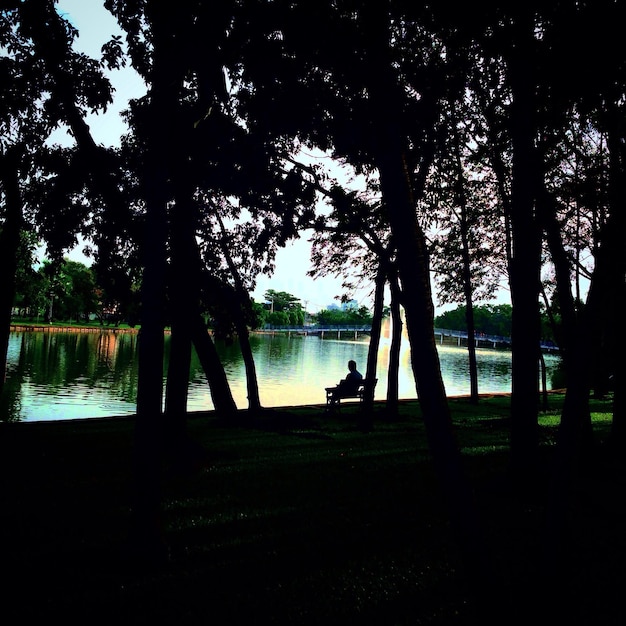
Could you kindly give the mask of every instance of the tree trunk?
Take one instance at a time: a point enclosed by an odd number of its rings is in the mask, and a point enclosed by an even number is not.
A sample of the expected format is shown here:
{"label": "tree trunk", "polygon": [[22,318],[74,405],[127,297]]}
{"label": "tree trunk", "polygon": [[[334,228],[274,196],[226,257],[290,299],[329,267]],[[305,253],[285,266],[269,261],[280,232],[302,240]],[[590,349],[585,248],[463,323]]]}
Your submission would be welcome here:
{"label": "tree trunk", "polygon": [[262,408],[261,404],[255,363],[250,341],[249,332],[241,309],[249,305],[250,297],[244,286],[235,263],[225,242],[226,232],[220,213],[216,211],[216,215],[222,234],[222,250],[233,279],[238,300],[236,304],[238,308],[233,314],[240,347],[245,366],[247,387],[248,407],[251,412],[259,412]]}
{"label": "tree trunk", "polygon": [[388,371],[387,402],[387,413],[390,418],[397,417],[399,405],[399,377],[400,359],[403,330],[403,323],[401,313],[401,294],[397,276],[393,275],[389,280],[391,297],[390,303],[391,313],[391,335]]}
{"label": "tree trunk", "polygon": [[[614,451],[618,457],[623,456],[623,452],[626,448],[626,360],[623,355],[626,354],[626,337],[623,332],[618,332],[614,347],[617,357],[614,359],[611,374],[610,385],[613,391],[613,417],[611,433],[611,443]],[[616,286],[617,294],[617,306],[616,310],[623,312],[626,306],[626,284],[620,286]]]}
{"label": "tree trunk", "polygon": [[547,374],[545,360],[543,355],[540,351],[540,362],[541,384],[541,407],[543,411],[547,411],[549,408],[548,398],[547,379]]}
{"label": "tree trunk", "polygon": [[[369,3],[362,8],[371,52],[368,90],[371,97],[375,162],[380,175],[381,191],[397,253],[397,259],[411,352],[412,367],[430,449],[452,523],[472,587],[481,610],[488,610],[487,589],[494,589],[493,565],[478,518],[476,506],[463,467],[460,451],[456,441],[442,377],[434,333],[434,309],[431,290],[428,254],[425,236],[417,221],[412,183],[405,158],[405,129],[401,127],[401,97],[389,57],[389,40],[388,17],[385,3]],[[425,162],[420,167],[429,167]]]}
{"label": "tree trunk", "polygon": [[222,364],[212,339],[201,316],[198,315],[188,320],[193,343],[197,354],[209,383],[212,400],[216,411],[226,417],[233,417],[238,411]]}
{"label": "tree trunk", "polygon": [[4,154],[0,165],[0,175],[5,198],[5,219],[0,232],[0,266],[2,270],[2,284],[0,284],[0,395],[3,388],[6,376],[8,346],[10,334],[11,314],[15,296],[16,284],[17,258],[23,218],[22,213],[22,201],[19,186],[19,168],[12,155]]}
{"label": "tree trunk", "polygon": [[158,558],[163,548],[160,520],[161,480],[161,461],[164,425],[162,408],[163,388],[164,332],[166,245],[166,197],[162,182],[166,178],[157,160],[159,156],[153,155],[152,166],[146,174],[146,227],[142,247],[144,263],[141,297],[141,325],[138,337],[138,381],[134,455],[134,473],[133,526],[131,530],[132,546],[142,558]]}
{"label": "tree trunk", "polygon": [[[186,431],[187,421],[190,364],[192,353],[192,342],[188,319],[190,315],[199,315],[199,305],[200,265],[195,236],[197,220],[196,212],[191,200],[192,188],[184,183],[185,173],[178,170],[173,163],[171,169],[177,173],[173,176],[175,203],[170,220],[170,242],[171,268],[169,273],[168,288],[169,302],[168,311],[171,322],[170,350],[165,403],[165,422],[168,447],[173,450],[175,455],[184,454],[187,435]],[[173,161],[183,161],[182,156]],[[184,275],[187,280],[180,280]]]}
{"label": "tree trunk", "polygon": [[465,181],[458,140],[458,133],[455,133],[455,158],[457,195],[460,213],[461,256],[462,270],[461,268],[462,284],[466,309],[466,319],[468,338],[468,358],[470,381],[470,403],[478,404],[478,377],[476,357],[476,333],[474,319],[472,278],[471,273],[471,259],[469,245],[469,229],[467,199],[465,192]]}
{"label": "tree trunk", "polygon": [[[626,235],[626,148],[623,130],[623,110],[613,104],[609,109],[607,119],[610,160],[610,202],[611,208],[610,221],[607,225],[607,239],[604,244],[610,257],[607,270],[612,273],[607,283],[609,302],[612,306],[613,317],[610,317],[610,310],[606,311],[608,322],[602,326],[608,331],[612,321],[620,317],[626,304],[626,259],[623,248]],[[612,440],[616,451],[623,452],[626,448],[626,366],[624,356],[626,345],[626,338],[623,333],[618,333],[618,339],[613,343],[612,358],[612,387],[614,391]],[[611,326],[610,331],[616,332]]]}
{"label": "tree trunk", "polygon": [[177,78],[173,74],[168,57],[168,36],[163,14],[157,9],[146,17],[152,24],[154,51],[152,82],[148,95],[150,99],[145,122],[146,155],[142,181],[146,215],[141,251],[143,260],[143,272],[141,288],[141,324],[138,340],[138,384],[135,432],[133,514],[131,533],[132,547],[144,558],[162,558],[164,547],[160,518],[161,486],[161,469],[164,432],[163,399],[164,338],[167,268],[167,205],[169,198],[168,182],[170,174],[166,166],[173,143],[171,121],[175,119]]}
{"label": "tree trunk", "polygon": [[253,352],[250,342],[249,330],[243,321],[241,315],[238,315],[236,326],[240,348],[245,367],[247,388],[248,408],[250,412],[257,413],[261,411],[262,407],[260,398],[256,368]]}
{"label": "tree trunk", "polygon": [[561,316],[561,353],[566,376],[566,398],[561,419],[561,427],[563,431],[563,445],[572,445],[573,449],[567,456],[573,461],[580,456],[581,446],[590,446],[592,433],[589,403],[590,379],[589,380],[591,358],[595,332],[587,312],[578,313],[571,288],[571,265],[562,240],[561,231],[556,216],[557,205],[545,190],[539,189],[537,206],[539,215],[546,235],[546,239],[555,270],[557,290]]}
{"label": "tree trunk", "polygon": [[515,38],[516,44],[509,60],[509,76],[513,99],[510,116],[513,156],[511,190],[512,254],[510,265],[510,280],[512,307],[512,386],[511,409],[511,470],[514,483],[523,488],[533,486],[536,476],[538,457],[538,369],[540,342],[539,292],[541,261],[541,247],[540,232],[534,216],[535,184],[536,176],[534,140],[536,133],[534,118],[534,86],[531,69],[534,63],[532,11],[526,9],[516,25]]}
{"label": "tree trunk", "polygon": [[476,332],[474,318],[473,301],[470,287],[470,289],[465,288],[466,318],[468,337],[468,357],[470,380],[470,403],[477,404],[479,400],[478,377],[476,351]]}
{"label": "tree trunk", "polygon": [[[384,305],[384,289],[387,277],[383,262],[381,261],[376,274],[373,314],[366,369],[366,378],[372,380],[377,377],[377,365],[383,317]],[[357,417],[357,427],[364,431],[368,431],[372,429],[373,421],[374,395],[375,391],[373,388],[372,392],[365,395]]]}
{"label": "tree trunk", "polygon": [[[626,359],[622,358],[618,358],[612,371],[611,386],[613,390],[613,418],[611,434],[611,442],[615,451],[621,456],[626,448]],[[616,348],[617,352],[622,355],[626,354],[626,337],[624,337],[624,333],[620,333]],[[626,289],[622,286],[621,305],[619,310],[623,311],[626,304]]]}
{"label": "tree trunk", "polygon": [[183,451],[187,436],[187,406],[189,386],[189,376],[192,351],[192,343],[186,315],[182,316],[180,312],[172,311],[172,320],[165,401],[165,413],[164,417],[167,436],[166,440],[169,448],[176,453]]}

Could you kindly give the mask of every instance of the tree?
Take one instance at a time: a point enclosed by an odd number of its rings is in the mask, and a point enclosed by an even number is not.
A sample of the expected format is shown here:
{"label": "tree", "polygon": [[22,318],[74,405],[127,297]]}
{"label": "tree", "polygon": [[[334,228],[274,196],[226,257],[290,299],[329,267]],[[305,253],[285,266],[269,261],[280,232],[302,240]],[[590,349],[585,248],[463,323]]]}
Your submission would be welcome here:
{"label": "tree", "polygon": [[36,237],[33,232],[22,231],[17,256],[17,266],[15,278],[16,289],[13,307],[18,310],[18,315],[22,317],[35,317],[43,310],[45,297],[41,274],[35,270],[35,252],[37,245]]}
{"label": "tree", "polygon": [[[552,138],[547,133],[541,146],[544,166],[541,172],[540,213],[555,270],[568,390],[562,416],[546,517],[547,532],[559,528],[558,539],[547,548],[546,573],[555,572],[567,581],[566,557],[571,549],[572,539],[567,523],[567,513],[571,505],[572,489],[577,473],[591,458],[589,452],[593,444],[588,404],[595,345],[602,345],[602,335],[607,313],[611,316],[624,302],[623,274],[625,266],[622,253],[618,253],[617,240],[623,238],[626,226],[622,207],[624,199],[623,101],[621,95],[624,85],[618,65],[623,64],[623,52],[618,46],[619,37],[614,25],[616,7],[607,3],[572,7],[568,13],[555,13],[553,22],[548,22],[545,39],[549,43],[575,41],[592,26],[594,35],[577,48],[575,62],[580,71],[575,80],[568,70],[571,59],[565,57],[562,47],[552,46],[547,66],[565,71],[558,82],[546,81],[546,110],[553,127],[563,131]],[[572,188],[577,190],[573,223],[579,221],[585,207],[599,229],[594,229],[598,239],[594,241],[594,267],[586,303],[581,308],[578,295],[571,285],[572,268],[577,259],[570,257],[568,249],[580,250],[580,243],[571,244],[562,225],[562,216],[567,214],[567,204],[563,202]],[[606,138],[607,151],[594,149],[594,142],[586,142],[567,162],[563,148],[568,142],[558,141],[579,121],[601,141]],[[585,173],[604,158],[608,158],[607,178]],[[606,73],[598,74],[593,68],[600,54],[610,60]],[[573,180],[568,175],[572,162],[579,167]],[[619,407],[620,392],[617,385],[615,398]],[[590,187],[596,190],[591,194],[585,193]],[[572,184],[558,184],[569,180]]]}
{"label": "tree", "polygon": [[[44,144],[51,131],[61,122],[73,116],[74,130],[78,132],[81,106],[98,111],[110,103],[110,84],[102,75],[100,65],[70,51],[70,45],[77,32],[56,14],[53,1],[35,2],[7,2],[0,16],[0,37],[5,51],[0,64],[3,79],[0,118],[2,140],[0,158],[2,162],[0,183],[3,203],[3,222],[0,234],[0,262],[4,284],[0,290],[0,358],[3,364],[0,379],[0,387],[3,381],[11,310],[15,293],[16,262],[21,233],[36,216],[39,226],[43,225],[45,213],[52,206],[56,207],[55,220],[59,226],[53,247],[58,250],[71,243],[81,214],[64,211],[60,195],[42,193],[57,165],[66,170],[68,151],[46,148]],[[41,228],[42,233],[53,239],[51,231]],[[63,219],[71,214],[69,222]]]}
{"label": "tree", "polygon": [[[468,154],[472,141],[466,122],[461,122],[456,111],[462,103],[454,103],[451,108],[456,112],[448,114],[450,121],[449,140],[451,144],[445,146],[442,157],[438,163],[440,170],[432,178],[438,177],[437,189],[432,191],[438,203],[444,207],[436,222],[438,226],[432,251],[434,268],[438,275],[439,299],[441,303],[464,301],[468,336],[468,354],[470,378],[470,402],[478,403],[478,376],[477,372],[474,309],[474,299],[487,299],[495,293],[498,282],[498,275],[494,270],[498,247],[496,243],[497,231],[489,230],[483,225],[498,218],[492,214],[495,204],[490,182],[485,174],[473,168]],[[445,162],[448,154],[449,163]]]}
{"label": "tree", "polygon": [[44,261],[39,271],[46,279],[47,285],[46,294],[54,303],[54,319],[63,320],[87,321],[90,314],[95,313],[99,305],[97,298],[97,287],[92,270],[82,263],[64,258],[62,264]]}
{"label": "tree", "polygon": [[[412,8],[382,3],[354,6],[348,1],[311,6],[307,3],[267,6],[269,13],[255,12],[255,25],[274,19],[268,46],[270,53],[261,64],[250,59],[242,74],[250,77],[249,97],[264,92],[272,95],[271,100],[257,100],[266,105],[250,111],[250,125],[295,130],[303,143],[344,159],[358,171],[375,171],[379,178],[385,218],[389,225],[395,249],[411,349],[421,357],[412,361],[418,391],[437,472],[441,479],[454,528],[458,530],[469,568],[476,572],[477,589],[491,587],[482,578],[484,564],[488,561],[454,436],[434,339],[432,298],[426,237],[416,218],[416,204],[420,200],[438,137],[439,104],[447,89],[462,89],[462,75],[451,81],[441,43],[417,22],[422,7]],[[323,41],[317,35],[325,32]]]}
{"label": "tree", "polygon": [[[476,327],[479,331],[489,335],[505,337],[510,337],[511,333],[511,326],[512,306],[507,304],[497,305],[486,304],[474,307],[474,315]],[[460,305],[453,309],[442,313],[435,318],[435,325],[439,328],[467,331],[467,321],[466,306]]]}
{"label": "tree", "polygon": [[321,325],[328,325],[332,326],[343,325],[370,325],[372,322],[372,313],[364,306],[359,306],[355,303],[350,303],[341,308],[335,306],[327,308],[318,312],[315,316],[317,323]]}
{"label": "tree", "polygon": [[[70,54],[71,31],[53,12],[52,2],[16,2],[2,33],[19,54],[3,65],[10,79],[3,122],[9,131],[30,112],[29,105],[11,98],[20,86],[38,102],[52,93],[50,119],[64,119],[76,137],[77,150],[43,152],[37,167],[55,174],[41,184],[50,190],[37,223],[47,233],[58,216],[67,237],[55,237],[57,253],[86,223],[91,211],[103,270],[127,233],[140,250],[141,282],[140,390],[137,408],[136,536],[158,543],[159,472],[166,424],[162,411],[163,326],[171,320],[175,339],[166,397],[167,415],[182,433],[190,348],[195,344],[224,414],[234,409],[202,315],[209,309],[218,321],[218,301],[239,301],[227,309],[239,315],[246,312],[245,294],[260,271],[271,271],[274,249],[314,225],[311,208],[315,193],[323,193],[315,172],[295,163],[299,147],[315,147],[369,177],[376,184],[376,203],[349,202],[331,186],[333,232],[326,231],[328,248],[340,261],[359,249],[360,278],[390,282],[394,319],[404,306],[415,381],[437,473],[476,593],[494,594],[488,553],[453,431],[434,340],[431,250],[427,236],[437,201],[427,195],[429,177],[438,165],[460,219],[448,222],[461,244],[450,256],[462,270],[466,313],[472,311],[477,224],[469,208],[480,192],[467,170],[469,148],[475,142],[492,167],[499,196],[511,283],[514,368],[510,465],[517,485],[533,486],[539,459],[537,411],[540,322],[539,301],[543,230],[554,263],[563,328],[578,306],[576,298],[567,298],[572,268],[563,236],[582,213],[567,214],[563,178],[565,121],[575,110],[607,139],[607,196],[589,213],[600,218],[592,286],[579,330],[603,329],[623,303],[624,149],[622,58],[615,30],[609,44],[589,38],[612,63],[608,81],[594,77],[584,55],[564,64],[564,38],[574,16],[580,41],[586,17],[605,27],[606,13],[616,19],[614,4],[561,3],[518,7],[500,3],[494,11],[388,2],[273,2],[191,3],[176,10],[137,0],[107,1],[128,35],[129,58],[150,86],[146,97],[130,104],[131,133],[118,153],[95,147],[81,113],[89,105],[100,106],[110,94],[98,77],[98,66]],[[550,515],[552,529],[560,530],[586,408],[589,344],[567,343],[576,382],[564,411]],[[49,120],[46,116],[32,143],[26,131],[2,153],[4,213],[1,253],[12,250],[23,221],[20,183],[37,179],[26,156],[39,150]],[[478,106],[459,112],[458,125],[446,124],[446,106],[468,98]],[[289,323],[301,310],[294,301],[273,313]],[[583,67],[585,81],[575,81],[568,65]],[[624,437],[623,420],[615,421],[615,435]],[[623,412],[623,385],[614,405]],[[595,50],[579,46],[599,65]],[[219,207],[222,227],[210,218]],[[62,209],[53,219],[44,206]],[[625,371],[621,361],[615,363],[618,379]],[[437,158],[447,146],[452,159]],[[46,67],[29,67],[33,58]],[[218,322],[230,331],[223,313]],[[183,289],[183,274],[193,287]],[[350,234],[346,247],[339,239]]]}
{"label": "tree", "polygon": [[[204,219],[218,203],[204,202],[205,196],[238,198],[239,206],[253,211],[253,220],[262,211],[267,228],[256,244],[260,250],[296,235],[297,209],[311,200],[294,175],[283,171],[280,155],[288,142],[274,129],[257,132],[246,116],[247,103],[237,92],[244,42],[255,47],[255,56],[266,43],[265,32],[249,31],[249,15],[239,18],[237,3],[224,3],[218,7],[192,3],[173,14],[167,8],[135,2],[106,2],[126,32],[131,62],[149,86],[146,97],[132,104],[129,117],[133,135],[127,142],[135,165],[137,203],[144,228],[142,249],[140,372],[137,412],[137,533],[145,531],[148,550],[151,543],[159,547],[155,523],[158,518],[158,467],[165,425],[180,435],[184,430],[187,381],[191,341],[195,345],[207,373],[217,409],[228,415],[236,410],[200,311],[201,288],[210,289],[221,282],[205,280],[200,241],[211,241],[210,220]],[[171,370],[168,374],[167,421],[163,421],[161,371],[163,360],[163,328],[167,313],[172,324]],[[191,288],[181,289],[180,275],[187,275]],[[233,85],[238,98],[231,96],[226,82]]]}
{"label": "tree", "polygon": [[268,289],[265,293],[264,296],[266,304],[269,308],[270,312],[287,312],[300,310],[302,308],[300,299],[290,293],[284,292],[278,292],[272,289]]}
{"label": "tree", "polygon": [[[437,473],[441,480],[454,527],[458,530],[467,564],[477,575],[471,577],[481,585],[491,586],[485,579],[487,557],[469,487],[466,482],[454,435],[440,370],[433,326],[433,308],[426,238],[416,218],[416,203],[423,191],[423,183],[434,153],[439,100],[448,86],[444,59],[436,40],[402,15],[390,16],[388,3],[367,4],[355,11],[353,6],[334,3],[310,14],[303,6],[294,6],[282,41],[294,49],[294,57],[300,60],[301,75],[306,74],[311,104],[303,103],[304,113],[319,124],[308,132],[322,150],[332,145],[334,155],[343,157],[355,167],[376,169],[379,176],[385,214],[393,237],[411,348],[421,358],[412,360],[416,384]],[[307,33],[326,32],[325,42],[315,41]],[[273,110],[281,116],[284,111],[279,102]],[[408,48],[414,53],[403,58],[400,53]],[[301,111],[290,102],[291,110]]]}

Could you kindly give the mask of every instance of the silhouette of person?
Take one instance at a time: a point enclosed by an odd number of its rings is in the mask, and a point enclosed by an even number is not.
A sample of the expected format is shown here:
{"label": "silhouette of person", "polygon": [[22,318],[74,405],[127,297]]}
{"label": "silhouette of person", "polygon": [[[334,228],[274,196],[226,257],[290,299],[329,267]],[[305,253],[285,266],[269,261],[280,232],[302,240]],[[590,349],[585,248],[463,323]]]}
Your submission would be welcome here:
{"label": "silhouette of person", "polygon": [[363,378],[362,374],[357,369],[357,363],[353,360],[348,360],[348,369],[349,371],[346,377],[339,382],[335,387],[330,387],[326,389],[330,404],[334,405],[343,397],[349,397],[355,395]]}

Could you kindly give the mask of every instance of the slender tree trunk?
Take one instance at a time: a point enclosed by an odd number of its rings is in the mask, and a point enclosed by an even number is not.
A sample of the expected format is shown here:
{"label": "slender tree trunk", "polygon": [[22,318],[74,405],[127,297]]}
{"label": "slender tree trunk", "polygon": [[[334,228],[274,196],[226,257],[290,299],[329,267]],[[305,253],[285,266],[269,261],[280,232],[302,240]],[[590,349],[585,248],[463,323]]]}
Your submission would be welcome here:
{"label": "slender tree trunk", "polygon": [[389,58],[389,29],[385,3],[369,3],[362,8],[371,46],[369,94],[371,98],[376,163],[380,176],[381,190],[397,252],[397,259],[410,345],[412,366],[430,448],[452,523],[475,596],[481,611],[488,611],[486,588],[494,588],[493,565],[478,517],[476,506],[464,470],[459,448],[456,441],[442,377],[434,333],[434,310],[430,281],[429,262],[425,236],[417,221],[412,183],[405,158],[404,129],[400,127],[401,98]]}
{"label": "slender tree trunk", "polygon": [[19,172],[17,163],[11,154],[5,153],[0,164],[0,178],[5,197],[5,218],[0,233],[0,266],[2,270],[2,278],[0,286],[0,395],[3,388],[6,376],[7,353],[10,334],[11,314],[15,296],[16,286],[17,256],[23,219],[22,212],[22,200],[19,188]]}
{"label": "slender tree trunk", "polygon": [[378,350],[379,350],[384,307],[384,289],[387,278],[386,272],[381,262],[379,266],[375,281],[374,305],[373,307],[372,328],[370,338],[366,368],[366,378],[375,378],[377,374]]}
{"label": "slender tree trunk", "polygon": [[248,405],[249,410],[253,412],[259,412],[262,408],[261,404],[255,363],[248,329],[243,315],[242,308],[248,306],[250,302],[250,297],[244,286],[236,266],[225,241],[226,231],[220,214],[216,211],[216,215],[222,234],[222,250],[233,279],[238,300],[236,304],[238,308],[234,313],[236,330],[238,335],[240,347],[245,366],[247,387]]}
{"label": "slender tree trunk", "polygon": [[201,316],[198,315],[188,320],[194,347],[209,382],[210,392],[215,410],[224,417],[233,417],[238,411],[222,364],[212,339]]}
{"label": "slender tree trunk", "polygon": [[577,313],[570,280],[571,272],[571,265],[562,241],[561,230],[556,218],[556,204],[544,189],[538,195],[538,210],[546,235],[546,239],[554,266],[561,316],[561,352],[566,375],[566,398],[561,419],[562,438],[559,445],[573,446],[567,454],[569,469],[562,468],[566,475],[571,475],[573,466],[580,457],[581,446],[587,447],[591,445],[592,436],[589,403],[590,379],[590,365],[595,332],[593,327],[590,327],[588,313]]}
{"label": "slender tree trunk", "polygon": [[262,407],[260,398],[256,368],[252,347],[250,341],[250,336],[248,328],[241,318],[241,316],[238,316],[238,322],[236,326],[240,348],[245,367],[246,375],[248,406],[249,411],[253,413],[257,413],[261,411]]}
{"label": "slender tree trunk", "polygon": [[[200,307],[200,287],[202,279],[202,262],[198,243],[195,237],[197,218],[192,202],[190,190],[184,182],[186,172],[178,172],[177,196],[178,202],[171,220],[172,228],[172,257],[173,263],[170,283],[172,287],[171,307],[173,319],[177,321],[177,328],[173,330],[172,339],[175,339],[175,330],[182,333],[181,342],[189,341],[189,346],[180,343],[173,343],[173,348],[184,350],[177,361],[177,366],[183,370],[178,373],[178,392],[180,396],[175,405],[180,409],[184,406],[183,415],[169,415],[173,420],[185,420],[190,360],[184,363],[183,359],[190,358],[192,343],[195,348],[207,378],[215,410],[224,415],[230,416],[237,412],[237,408],[224,369],[212,339],[202,317]],[[185,427],[183,423],[178,428],[170,422],[169,426],[178,430]],[[181,280],[180,276],[185,276],[186,280]]]}
{"label": "slender tree trunk", "polygon": [[138,382],[134,456],[134,474],[133,525],[131,532],[133,546],[143,558],[159,557],[163,544],[160,522],[161,482],[161,461],[164,425],[162,408],[163,392],[164,336],[166,233],[166,197],[162,182],[166,179],[157,155],[153,155],[152,166],[147,173],[146,206],[146,228],[142,245],[144,264],[141,297],[141,325],[138,337]]}
{"label": "slender tree trunk", "polygon": [[[622,314],[626,305],[626,256],[624,252],[624,241],[626,237],[626,213],[624,209],[626,202],[626,143],[623,131],[623,108],[614,105],[609,108],[607,118],[609,155],[610,153],[610,195],[611,215],[607,230],[607,246],[611,256],[608,270],[612,273],[608,283],[610,302],[613,306],[614,317],[604,317],[610,321],[602,325],[607,331],[609,324]],[[618,333],[618,338],[613,347],[611,357],[614,397],[612,439],[616,451],[623,452],[626,448],[626,360],[624,356],[626,349],[626,338],[623,333]]]}
{"label": "slender tree trunk", "polygon": [[540,361],[541,383],[541,406],[543,411],[547,411],[549,407],[548,402],[547,378],[547,374],[545,360],[543,355],[540,351]]}
{"label": "slender tree trunk", "polygon": [[[611,434],[611,442],[614,449],[621,456],[626,448],[626,360],[623,356],[626,352],[626,338],[623,333],[620,333],[615,349],[622,357],[615,360],[615,364],[612,373],[611,386],[613,390],[613,418]],[[626,305],[626,288],[622,286],[621,301],[619,310],[624,312]]]}
{"label": "slender tree trunk", "polygon": [[471,274],[471,262],[469,242],[470,231],[468,216],[467,200],[465,190],[465,180],[458,138],[458,133],[455,133],[455,156],[457,195],[460,213],[461,257],[462,268],[461,273],[463,290],[466,308],[466,320],[468,336],[468,357],[470,381],[470,402],[477,405],[479,399],[478,392],[478,377],[476,357],[476,335],[474,319],[472,279]]}
{"label": "slender tree trunk", "polygon": [[476,348],[476,333],[474,317],[473,301],[470,287],[470,290],[465,289],[466,315],[466,320],[468,336],[468,357],[470,380],[470,403],[477,404],[479,400],[478,378]]}
{"label": "slender tree trunk", "polygon": [[[197,221],[196,212],[191,200],[192,190],[185,182],[185,172],[175,171],[175,165],[170,168],[177,173],[173,176],[175,201],[170,220],[170,243],[171,265],[168,282],[169,305],[168,310],[171,327],[170,350],[165,402],[165,422],[168,446],[177,455],[185,455],[190,365],[192,353],[192,340],[188,322],[189,315],[199,315],[199,295],[200,273],[195,234]],[[179,158],[172,161],[182,161],[182,151],[177,151]]]}
{"label": "slender tree trunk", "polygon": [[183,452],[187,436],[187,407],[189,384],[189,376],[192,351],[192,343],[186,316],[181,315],[182,311],[178,312],[171,311],[172,318],[170,344],[165,401],[165,425],[167,436],[166,440],[168,447],[176,452]]}
{"label": "slender tree trunk", "polygon": [[167,268],[167,205],[169,198],[168,182],[170,173],[166,166],[172,143],[170,121],[174,118],[177,80],[172,71],[167,54],[168,42],[163,12],[156,9],[146,17],[152,22],[154,52],[152,84],[148,95],[150,99],[146,129],[146,153],[142,184],[146,206],[144,233],[142,244],[143,271],[141,291],[141,324],[138,340],[138,382],[134,456],[134,486],[131,537],[134,547],[142,558],[162,558],[164,547],[160,516],[162,478],[161,471],[164,433],[163,398],[164,338]]}
{"label": "slender tree trunk", "polygon": [[523,10],[515,31],[516,44],[509,60],[509,76],[513,99],[510,118],[513,151],[511,213],[512,235],[512,256],[510,264],[510,280],[512,307],[512,387],[511,410],[511,470],[514,483],[523,488],[534,485],[538,460],[538,369],[540,342],[539,292],[541,261],[541,247],[540,232],[534,216],[535,184],[536,176],[534,139],[536,135],[534,119],[535,104],[532,68],[534,63],[533,14],[531,10]]}
{"label": "slender tree trunk", "polygon": [[468,573],[469,580],[479,602],[480,611],[487,610],[486,588],[494,588],[492,562],[482,530],[472,492],[466,478],[459,448],[455,436],[441,373],[434,333],[434,313],[425,238],[418,226],[410,197],[405,165],[401,155],[391,150],[378,158],[383,198],[389,211],[390,222],[398,252],[398,261],[411,353],[411,362],[431,453],[437,474],[441,482],[448,509]]}
{"label": "slender tree trunk", "polygon": [[[382,260],[379,265],[375,281],[375,288],[373,314],[366,369],[366,378],[373,381],[377,376],[377,365],[380,342],[382,324],[384,305],[384,289],[386,282],[386,272]],[[367,431],[371,430],[373,423],[374,395],[375,391],[373,388],[371,393],[366,394],[361,405],[357,420],[357,426],[360,430]]]}
{"label": "slender tree trunk", "polygon": [[390,301],[391,317],[391,335],[388,371],[387,404],[387,413],[390,418],[398,416],[399,400],[399,377],[400,359],[403,330],[403,323],[401,313],[401,295],[397,277],[395,275],[389,278],[390,290],[391,297]]}

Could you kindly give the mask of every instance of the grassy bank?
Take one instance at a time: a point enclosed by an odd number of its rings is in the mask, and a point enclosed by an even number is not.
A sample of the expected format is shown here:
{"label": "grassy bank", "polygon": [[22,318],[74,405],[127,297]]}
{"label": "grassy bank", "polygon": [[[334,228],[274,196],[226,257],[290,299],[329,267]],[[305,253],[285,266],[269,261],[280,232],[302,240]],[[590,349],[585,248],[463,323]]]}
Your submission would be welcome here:
{"label": "grassy bank", "polygon": [[[364,434],[355,429],[354,407],[346,406],[339,417],[328,418],[321,407],[275,409],[259,420],[225,424],[212,414],[191,417],[188,432],[198,447],[182,463],[169,457],[164,464],[163,526],[168,558],[148,565],[129,559],[128,539],[133,420],[122,419],[0,425],[0,456],[3,503],[0,529],[7,582],[3,586],[3,624],[15,624],[44,619],[76,623],[363,624],[472,624],[463,568],[440,497],[416,403],[403,402],[399,418],[389,422],[379,410],[373,432]],[[458,440],[504,589],[519,597],[515,590],[531,589],[542,526],[543,490],[523,499],[512,494],[507,483],[509,397],[493,396],[472,407],[463,399],[451,400]],[[624,543],[623,469],[606,453],[610,403],[593,401],[597,456],[576,483],[576,497],[570,520],[575,552],[567,588],[580,623],[619,624],[623,581]],[[553,393],[549,411],[541,415],[542,452],[547,481],[562,396]],[[504,624],[512,624],[523,606],[510,605]]]}

